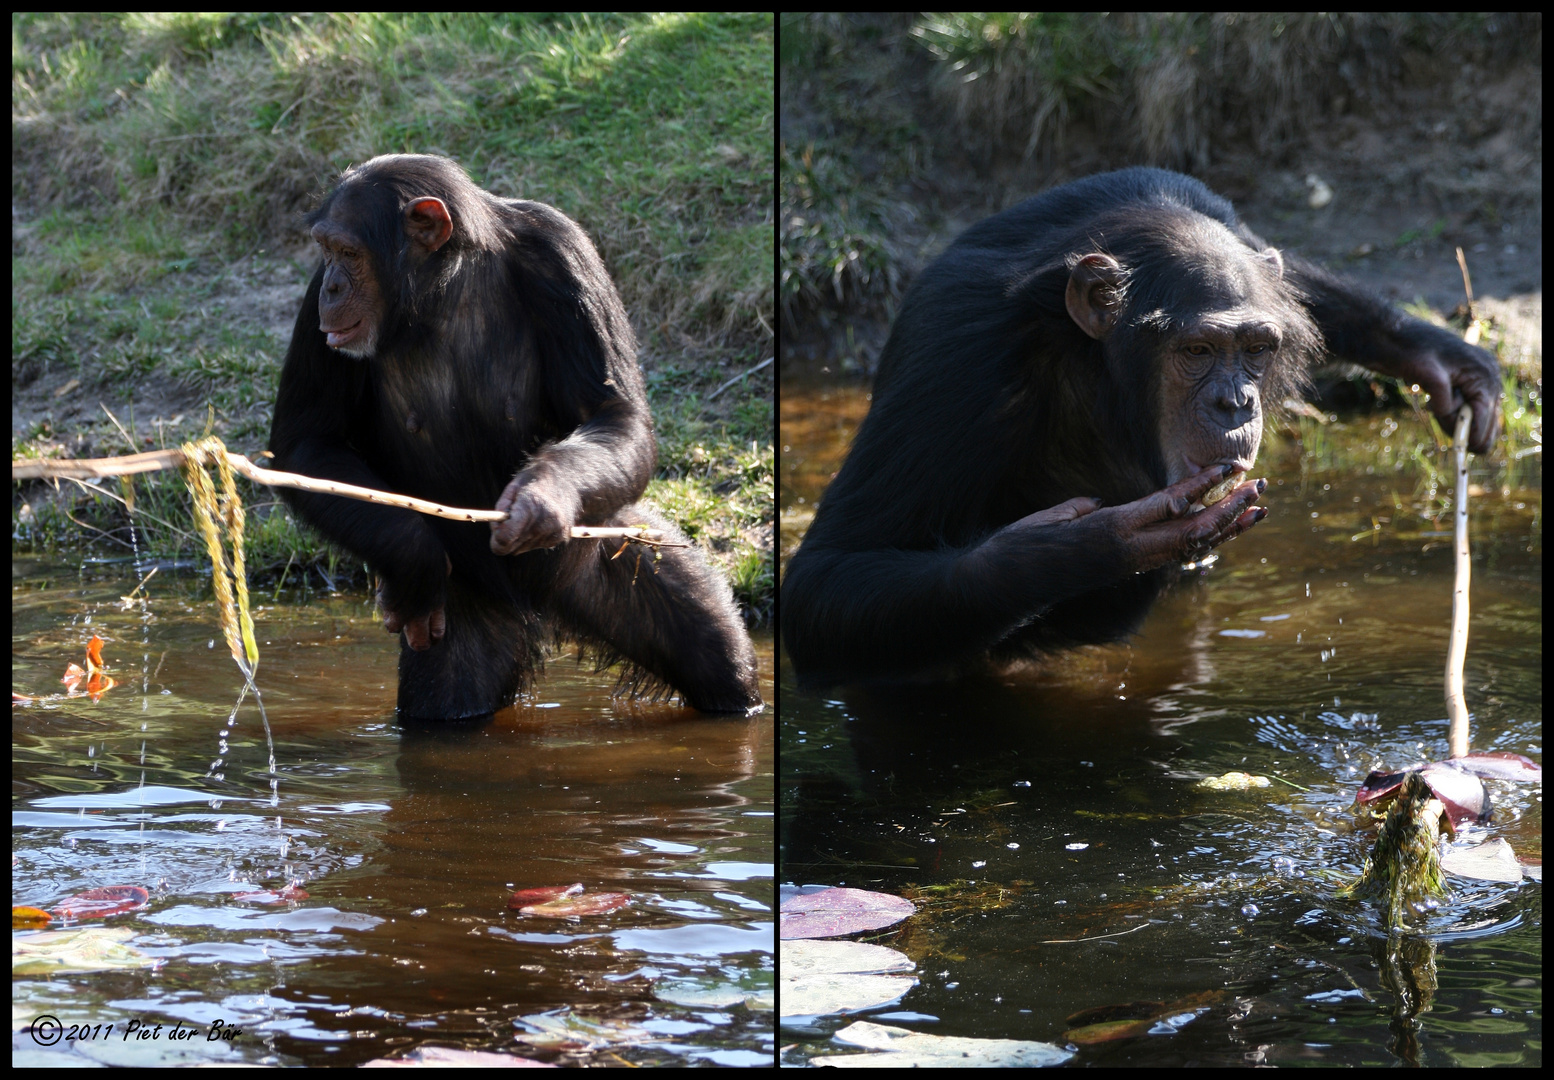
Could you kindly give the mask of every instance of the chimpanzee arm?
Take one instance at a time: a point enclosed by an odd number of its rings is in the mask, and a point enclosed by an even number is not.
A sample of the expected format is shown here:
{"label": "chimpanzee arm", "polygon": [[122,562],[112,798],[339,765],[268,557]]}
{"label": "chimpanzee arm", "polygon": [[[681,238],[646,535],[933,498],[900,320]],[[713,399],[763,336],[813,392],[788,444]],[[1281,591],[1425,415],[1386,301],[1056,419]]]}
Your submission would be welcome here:
{"label": "chimpanzee arm", "polygon": [[656,455],[649,409],[635,357],[635,341],[621,301],[589,238],[574,223],[549,207],[529,203],[521,207],[531,226],[512,265],[539,344],[536,353],[549,364],[541,377],[546,410],[558,428],[573,425],[569,434],[537,449],[500,497],[496,507],[509,513],[508,519],[493,526],[491,548],[501,555],[560,544],[573,524],[596,522],[640,497],[650,479]]}
{"label": "chimpanzee arm", "polygon": [[[1115,611],[1099,611],[1083,620],[1095,633],[1094,640],[1110,640],[1132,628],[1153,601],[1154,591],[1128,587],[1140,573],[1204,554],[1256,524],[1267,512],[1252,505],[1263,489],[1261,483],[1243,482],[1217,504],[1196,512],[1192,505],[1232,471],[1215,467],[1130,503],[1103,508],[1096,499],[1077,498],[1014,522],[966,547],[844,549],[826,545],[813,534],[793,557],[784,580],[781,599],[784,636],[797,669],[808,683],[886,676],[938,674],[978,658],[1005,638],[1034,624],[1061,602],[1086,594]],[[1053,643],[1072,643],[1073,635],[1059,631]],[[1110,593],[1109,585],[1128,586]]]}
{"label": "chimpanzee arm", "polygon": [[[362,424],[367,363],[329,349],[319,328],[318,301],[322,272],[313,279],[302,306],[280,379],[269,446],[278,469],[382,490],[389,487],[350,444],[351,431]],[[419,513],[357,500],[281,488],[282,499],[309,524],[333,542],[361,558],[385,579],[384,606],[390,613],[411,620],[441,607],[448,562],[441,542]]]}
{"label": "chimpanzee arm", "polygon": [[1418,385],[1430,394],[1430,408],[1447,432],[1453,431],[1455,414],[1465,400],[1473,408],[1473,417],[1468,446],[1476,453],[1487,453],[1499,428],[1501,384],[1496,358],[1484,349],[1467,344],[1458,335],[1407,315],[1356,285],[1299,258],[1286,258],[1287,270],[1323,334],[1329,351],[1345,361]]}

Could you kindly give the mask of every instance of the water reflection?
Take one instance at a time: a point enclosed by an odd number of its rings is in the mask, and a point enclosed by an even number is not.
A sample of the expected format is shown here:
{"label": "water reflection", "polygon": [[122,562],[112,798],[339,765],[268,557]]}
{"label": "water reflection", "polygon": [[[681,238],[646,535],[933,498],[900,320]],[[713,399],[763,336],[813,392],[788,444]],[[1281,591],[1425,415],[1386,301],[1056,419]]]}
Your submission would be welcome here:
{"label": "water reflection", "polygon": [[[12,997],[24,1011],[121,1025],[132,1017],[205,1026],[221,1018],[248,1033],[233,1049],[155,1046],[125,1064],[165,1063],[176,1058],[351,1065],[424,1043],[591,1062],[769,1064],[772,1047],[772,719],[748,720],[708,719],[678,708],[612,699],[612,679],[564,659],[553,661],[535,694],[479,731],[404,738],[393,720],[396,651],[360,597],[259,610],[260,679],[274,735],[277,785],[271,796],[266,739],[248,706],[219,747],[240,678],[216,637],[214,612],[191,581],[177,597],[163,591],[148,617],[115,602],[124,585],[30,567],[13,585],[13,682],[33,693],[47,692],[93,630],[120,685],[96,703],[76,698],[18,710],[13,720],[13,902],[47,907],[87,887],[141,883],[153,891],[148,910],[109,921],[136,929],[135,945],[166,961],[158,972],[17,980]],[[578,921],[518,915],[505,907],[512,889],[572,883],[632,895],[631,907]],[[292,882],[310,894],[304,902],[266,906],[234,896]],[[561,1045],[524,1018],[545,1015],[574,1031]],[[758,641],[770,697],[770,635]]]}

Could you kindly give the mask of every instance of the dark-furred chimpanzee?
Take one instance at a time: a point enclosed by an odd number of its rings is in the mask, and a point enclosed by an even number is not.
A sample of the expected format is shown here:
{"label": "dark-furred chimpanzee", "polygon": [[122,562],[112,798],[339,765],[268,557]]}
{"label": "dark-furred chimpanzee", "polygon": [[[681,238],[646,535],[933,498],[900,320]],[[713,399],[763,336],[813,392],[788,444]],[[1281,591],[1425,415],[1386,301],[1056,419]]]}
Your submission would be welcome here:
{"label": "dark-furred chimpanzee", "polygon": [[1268,513],[1254,504],[1266,481],[1240,483],[1221,501],[1202,509],[1204,495],[1252,466],[1262,432],[1262,403],[1298,389],[1310,361],[1324,351],[1425,388],[1436,416],[1446,423],[1465,400],[1473,407],[1471,449],[1486,452],[1498,427],[1499,376],[1493,356],[1446,331],[1405,315],[1309,263],[1279,255],[1239,222],[1230,203],[1190,177],[1156,169],[1134,168],[1082,179],[1037,196],[968,229],[913,283],[881,356],[870,411],[785,575],[780,608],[783,634],[798,674],[807,684],[946,674],[1075,644],[1117,640],[1135,629],[1175,567],[1242,533]]}
{"label": "dark-furred chimpanzee", "polygon": [[533,674],[551,632],[592,644],[606,658],[627,661],[623,684],[634,690],[672,688],[699,711],[749,713],[761,707],[753,650],[728,588],[693,547],[612,557],[619,543],[568,538],[572,525],[648,525],[679,536],[670,524],[639,503],[655,462],[654,438],[631,328],[614,285],[590,240],[577,224],[549,205],[494,196],[476,186],[456,163],[434,156],[389,155],[348,170],[308,222],[324,256],[304,298],[280,380],[270,442],[277,468],[467,507],[497,507],[510,515],[492,526],[456,522],[360,501],[288,490],[283,497],[307,523],[367,563],[378,576],[385,628],[402,634],[397,707],[407,721],[481,718],[511,703]]}

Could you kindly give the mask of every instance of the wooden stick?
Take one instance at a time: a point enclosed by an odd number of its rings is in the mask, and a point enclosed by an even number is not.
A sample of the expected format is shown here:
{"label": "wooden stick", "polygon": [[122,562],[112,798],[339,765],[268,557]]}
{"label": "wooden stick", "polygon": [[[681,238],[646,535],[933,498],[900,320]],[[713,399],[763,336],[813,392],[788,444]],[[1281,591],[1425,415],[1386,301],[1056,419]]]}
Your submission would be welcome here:
{"label": "wooden stick", "polygon": [[[498,522],[506,519],[507,514],[498,510],[456,508],[409,496],[276,470],[259,468],[245,456],[226,451],[232,469],[256,483],[333,495],[392,506],[453,520],[472,522]],[[185,456],[182,450],[174,448],[117,457],[90,459],[24,459],[12,463],[12,480],[43,478],[91,479],[181,468]],[[668,540],[662,530],[631,527],[573,526],[570,538],[618,538],[665,546],[690,546],[685,543]]]}
{"label": "wooden stick", "polygon": [[1464,404],[1458,414],[1454,436],[1454,448],[1456,463],[1456,491],[1454,514],[1455,577],[1452,598],[1451,629],[1445,675],[1445,690],[1449,721],[1449,757],[1458,758],[1467,755],[1469,747],[1469,719],[1464,693],[1464,667],[1468,633],[1470,565],[1468,538],[1468,476],[1466,443],[1472,416],[1471,406]]}

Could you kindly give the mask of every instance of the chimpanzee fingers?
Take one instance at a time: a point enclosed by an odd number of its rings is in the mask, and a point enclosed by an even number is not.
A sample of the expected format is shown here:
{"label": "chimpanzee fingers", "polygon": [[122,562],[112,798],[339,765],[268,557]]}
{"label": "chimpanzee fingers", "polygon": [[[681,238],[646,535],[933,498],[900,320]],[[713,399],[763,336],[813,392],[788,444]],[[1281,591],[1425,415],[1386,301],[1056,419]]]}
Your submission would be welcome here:
{"label": "chimpanzee fingers", "polygon": [[[1486,386],[1484,380],[1475,379],[1462,388],[1459,395],[1473,410],[1468,442],[1470,451],[1480,454],[1488,453],[1498,433],[1500,422],[1500,389],[1498,385]],[[1455,417],[1449,423],[1442,421],[1449,435],[1455,430]]]}
{"label": "chimpanzee fingers", "polygon": [[[403,629],[406,642],[412,650],[423,652],[431,648],[433,642],[443,639],[446,631],[446,616],[444,607],[437,607],[425,615],[403,621]],[[391,619],[395,622],[402,621],[396,616],[389,616],[384,619],[386,627]]]}
{"label": "chimpanzee fingers", "polygon": [[1195,503],[1199,502],[1209,490],[1234,473],[1235,467],[1215,465],[1143,498],[1116,508],[1122,516],[1124,529],[1132,531],[1141,530],[1153,524],[1172,521],[1189,516]]}
{"label": "chimpanzee fingers", "polygon": [[532,545],[525,542],[532,525],[532,507],[524,502],[520,501],[511,510],[508,517],[502,521],[492,523],[491,549],[495,554],[510,555],[519,553]]}

